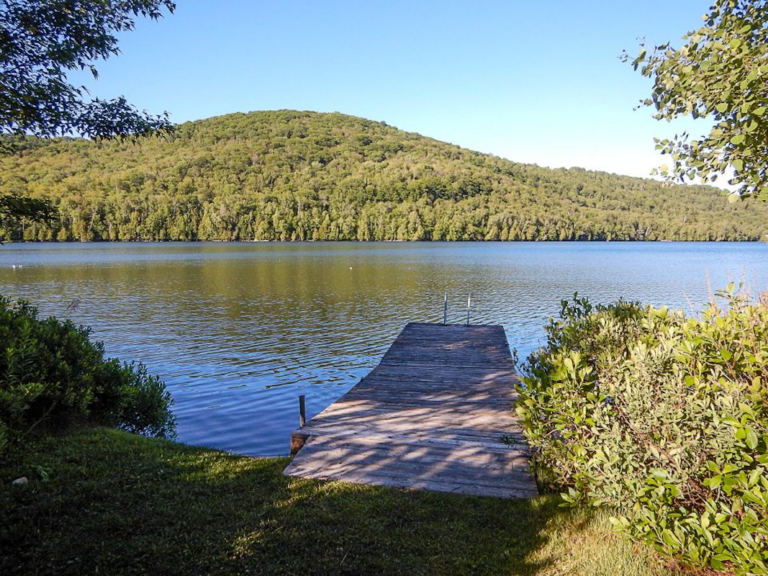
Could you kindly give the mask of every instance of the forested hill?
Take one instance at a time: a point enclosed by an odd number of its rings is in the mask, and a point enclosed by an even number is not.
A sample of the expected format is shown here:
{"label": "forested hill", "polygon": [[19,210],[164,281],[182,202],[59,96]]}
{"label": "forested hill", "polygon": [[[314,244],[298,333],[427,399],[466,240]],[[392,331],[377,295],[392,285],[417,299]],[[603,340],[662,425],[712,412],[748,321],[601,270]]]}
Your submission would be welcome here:
{"label": "forested hill", "polygon": [[379,123],[345,115],[287,111],[229,115],[181,125],[174,140],[154,138],[136,144],[77,140],[31,141],[15,155],[0,159],[0,194],[20,193],[54,200],[62,220],[50,225],[6,226],[1,235],[31,240],[583,240],[756,240],[768,232],[768,206],[760,204],[729,204],[719,191],[708,187],[666,186],[653,181],[575,169],[547,169],[477,153]]}

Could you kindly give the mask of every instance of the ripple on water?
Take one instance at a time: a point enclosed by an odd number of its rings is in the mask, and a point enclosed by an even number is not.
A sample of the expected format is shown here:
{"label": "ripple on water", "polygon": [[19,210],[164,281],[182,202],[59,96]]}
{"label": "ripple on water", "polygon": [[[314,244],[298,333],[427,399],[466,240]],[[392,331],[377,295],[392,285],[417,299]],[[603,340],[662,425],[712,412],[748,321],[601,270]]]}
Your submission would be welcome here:
{"label": "ripple on water", "polygon": [[308,415],[312,417],[347,391],[376,364],[407,321],[442,321],[443,294],[449,293],[449,322],[465,322],[467,295],[472,294],[471,322],[504,324],[511,347],[517,348],[521,359],[543,342],[545,320],[559,311],[561,300],[577,292],[601,303],[620,298],[687,308],[708,300],[707,276],[714,288],[746,276],[754,292],[767,287],[768,263],[765,244],[607,243],[425,244],[171,244],[9,245],[0,250],[0,281],[5,295],[32,300],[44,314],[63,316],[93,327],[94,335],[105,342],[108,353],[126,360],[140,360],[165,380],[174,397],[181,441],[253,455],[287,454],[290,432],[298,423],[297,395],[306,393]]}

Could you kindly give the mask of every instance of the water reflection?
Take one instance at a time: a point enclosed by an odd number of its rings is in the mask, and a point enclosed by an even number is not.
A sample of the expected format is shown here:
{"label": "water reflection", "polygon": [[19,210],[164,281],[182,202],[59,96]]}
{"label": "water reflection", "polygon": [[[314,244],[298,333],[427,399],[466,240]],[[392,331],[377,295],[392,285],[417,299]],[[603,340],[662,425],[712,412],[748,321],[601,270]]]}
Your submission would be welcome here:
{"label": "water reflection", "polygon": [[606,303],[620,297],[685,308],[708,299],[707,278],[715,288],[746,276],[754,292],[765,288],[768,281],[767,245],[761,244],[614,243],[414,244],[169,244],[8,245],[0,249],[0,285],[5,295],[30,299],[46,314],[64,316],[93,327],[96,338],[104,340],[109,353],[126,360],[140,359],[167,382],[174,396],[180,440],[250,454],[287,454],[289,433],[298,422],[297,394],[306,394],[308,415],[316,414],[356,383],[377,361],[407,321],[441,321],[443,292],[450,295],[449,321],[462,322],[466,319],[466,297],[472,293],[472,322],[505,324],[510,343],[523,357],[541,342],[545,318],[558,312],[560,300],[577,292]]}

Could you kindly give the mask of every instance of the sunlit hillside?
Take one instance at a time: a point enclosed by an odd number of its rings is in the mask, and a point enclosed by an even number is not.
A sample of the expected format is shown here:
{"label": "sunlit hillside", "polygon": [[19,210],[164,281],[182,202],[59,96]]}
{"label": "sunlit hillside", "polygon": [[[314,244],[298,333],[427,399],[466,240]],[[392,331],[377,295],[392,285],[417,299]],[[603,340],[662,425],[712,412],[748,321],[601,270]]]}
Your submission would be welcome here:
{"label": "sunlit hillside", "polygon": [[173,139],[154,138],[137,143],[93,142],[83,140],[29,141],[14,155],[0,159],[0,193],[19,193],[52,199],[62,216],[56,223],[27,225],[7,222],[1,231],[4,238],[62,241],[133,240],[756,240],[768,232],[768,206],[761,204],[731,204],[714,188],[695,186],[668,186],[654,181],[575,169],[545,169],[474,152],[375,122],[345,115],[290,111],[277,111],[230,115],[182,124]]}

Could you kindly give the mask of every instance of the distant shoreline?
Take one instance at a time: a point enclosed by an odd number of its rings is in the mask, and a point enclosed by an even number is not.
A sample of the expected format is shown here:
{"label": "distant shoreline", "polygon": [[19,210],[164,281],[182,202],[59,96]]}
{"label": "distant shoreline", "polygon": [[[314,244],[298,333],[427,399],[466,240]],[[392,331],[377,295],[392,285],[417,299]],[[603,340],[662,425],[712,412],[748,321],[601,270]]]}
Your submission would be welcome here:
{"label": "distant shoreline", "polygon": [[206,243],[225,244],[439,244],[526,244],[530,243],[541,244],[547,243],[558,244],[575,244],[579,243],[588,244],[615,243],[719,243],[768,243],[768,237],[759,239],[705,240],[679,240],[599,239],[586,240],[582,239],[570,240],[206,240],[159,240],[155,239],[147,240],[68,240],[64,241],[52,240],[3,240],[1,245],[20,244],[72,245],[79,244],[169,244],[173,243],[188,244],[202,244]]}

